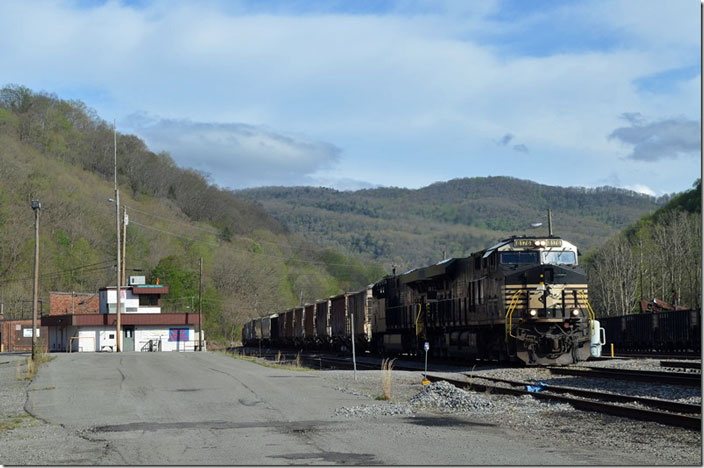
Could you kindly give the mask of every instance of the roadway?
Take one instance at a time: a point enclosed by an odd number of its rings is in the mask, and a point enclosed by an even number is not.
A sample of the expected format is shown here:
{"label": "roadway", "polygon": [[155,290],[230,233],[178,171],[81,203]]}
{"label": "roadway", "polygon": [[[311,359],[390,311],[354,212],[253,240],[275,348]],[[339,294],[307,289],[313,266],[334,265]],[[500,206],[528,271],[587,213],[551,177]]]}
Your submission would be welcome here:
{"label": "roadway", "polygon": [[[609,460],[627,464],[644,463],[642,459],[625,457],[607,449],[596,452],[555,441],[534,440],[531,436],[469,416],[425,415],[353,419],[335,415],[335,408],[377,403],[368,397],[339,390],[339,382],[328,378],[325,371],[292,371],[265,367],[216,353],[78,353],[57,355],[54,360],[42,366],[26,392],[25,410],[42,422],[44,434],[40,440],[26,440],[0,433],[0,463],[13,464],[212,465],[331,464],[452,465],[541,465],[608,464]],[[22,456],[32,452],[34,457]]]}

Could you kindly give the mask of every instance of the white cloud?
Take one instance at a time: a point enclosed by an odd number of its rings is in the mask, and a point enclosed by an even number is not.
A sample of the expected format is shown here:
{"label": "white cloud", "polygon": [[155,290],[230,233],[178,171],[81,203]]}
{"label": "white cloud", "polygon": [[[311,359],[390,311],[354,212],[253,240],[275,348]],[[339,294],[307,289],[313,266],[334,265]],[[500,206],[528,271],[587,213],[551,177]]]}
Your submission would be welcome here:
{"label": "white cloud", "polygon": [[134,114],[122,121],[121,126],[128,128],[144,139],[154,151],[168,151],[178,163],[209,173],[215,182],[222,186],[241,187],[258,185],[293,184],[319,170],[330,168],[339,159],[340,149],[328,143],[311,141],[303,137],[262,127],[238,123],[221,123],[195,122],[188,120],[162,119],[142,114]]}
{"label": "white cloud", "polygon": [[[699,78],[683,84],[666,96],[642,95],[633,83],[640,77],[692,64],[692,47],[699,48],[698,4],[657,2],[642,7],[640,2],[596,0],[539,12],[513,22],[501,22],[490,16],[503,8],[501,2],[401,1],[382,14],[350,14],[310,9],[300,15],[285,1],[277,12],[247,2],[155,2],[138,9],[115,1],[79,10],[73,2],[0,2],[0,50],[4,50],[0,82],[14,82],[60,94],[63,88],[105,90],[106,99],[99,103],[87,102],[109,121],[142,109],[157,115],[172,128],[188,119],[190,140],[180,139],[190,152],[176,148],[190,167],[204,163],[196,145],[204,143],[213,157],[210,172],[228,176],[255,168],[257,157],[244,160],[219,150],[236,134],[240,152],[259,155],[260,169],[275,163],[269,158],[302,146],[285,144],[263,132],[257,134],[264,140],[244,138],[228,122],[308,136],[302,141],[326,141],[346,150],[336,159],[323,150],[296,175],[321,173],[323,166],[330,177],[380,181],[395,177],[393,183],[461,175],[485,175],[488,170],[532,178],[531,167],[511,164],[517,155],[493,143],[510,128],[519,138],[505,143],[516,151],[529,148],[533,159],[558,154],[569,164],[570,158],[591,158],[599,162],[586,165],[592,181],[604,176],[596,172],[623,153],[619,142],[605,137],[620,125],[618,115],[629,109],[660,119],[677,114],[693,120],[699,116]],[[539,16],[540,21],[584,21],[595,36],[617,34],[611,47],[528,56],[507,53],[505,44],[497,45],[505,34],[529,33]],[[205,138],[195,138],[192,133],[197,122],[211,122]],[[631,166],[608,166],[630,184]],[[364,171],[387,163],[394,171],[372,171],[376,180],[363,176]],[[576,172],[560,175],[563,184],[579,183]],[[281,180],[288,169],[278,172],[270,183]],[[225,169],[229,164],[242,165],[237,171]],[[346,167],[358,172],[333,174]],[[151,128],[153,142],[159,134]],[[339,159],[340,165],[325,166]]]}
{"label": "white cloud", "polygon": [[654,190],[647,186],[642,184],[637,184],[633,185],[625,186],[624,188],[640,193],[652,196],[656,196],[656,192]]}

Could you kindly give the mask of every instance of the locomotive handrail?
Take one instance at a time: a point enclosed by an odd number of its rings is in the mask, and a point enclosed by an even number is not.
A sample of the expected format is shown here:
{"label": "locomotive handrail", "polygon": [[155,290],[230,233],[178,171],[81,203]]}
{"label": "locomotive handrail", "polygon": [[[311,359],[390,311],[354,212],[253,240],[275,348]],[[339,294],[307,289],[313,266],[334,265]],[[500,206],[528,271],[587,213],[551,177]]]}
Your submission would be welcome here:
{"label": "locomotive handrail", "polygon": [[591,334],[595,333],[594,332],[594,321],[596,320],[594,312],[583,289],[578,289],[577,291],[581,298],[582,298],[586,305],[588,314],[590,321],[590,326]]}
{"label": "locomotive handrail", "polygon": [[420,318],[420,317],[422,310],[422,304],[419,303],[417,304],[418,308],[418,313],[415,322],[415,326],[416,336],[418,336],[420,334],[418,325]]}
{"label": "locomotive handrail", "polygon": [[515,309],[518,303],[519,299],[518,297],[523,290],[519,289],[513,294],[509,307],[506,313],[505,320],[505,341],[508,342],[508,337],[510,336],[516,338],[516,336],[512,334],[512,316]]}

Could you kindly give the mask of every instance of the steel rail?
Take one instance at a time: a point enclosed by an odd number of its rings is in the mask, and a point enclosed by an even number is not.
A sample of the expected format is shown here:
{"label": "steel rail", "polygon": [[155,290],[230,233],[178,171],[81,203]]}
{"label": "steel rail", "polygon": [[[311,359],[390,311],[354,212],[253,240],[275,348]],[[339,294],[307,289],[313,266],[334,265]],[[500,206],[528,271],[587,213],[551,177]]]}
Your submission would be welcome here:
{"label": "steel rail", "polygon": [[[669,400],[612,393],[593,390],[579,389],[548,384],[543,387],[543,391],[564,394],[571,394],[577,396],[610,402],[619,403],[624,403],[635,402],[647,406],[673,412],[694,414],[701,413],[701,405],[685,403]],[[465,373],[469,378],[484,379],[494,382],[505,383],[517,387],[524,387],[527,385],[538,386],[538,384],[529,382],[514,381],[507,379],[483,376],[477,374]]]}
{"label": "steel rail", "polygon": [[619,352],[614,356],[617,358],[650,359],[701,359],[701,353],[697,352],[663,354],[655,352]]}
{"label": "steel rail", "polygon": [[580,377],[618,379],[653,383],[692,386],[701,386],[701,374],[695,374],[655,371],[636,370],[628,369],[598,368],[586,368],[580,369],[565,367],[547,367],[552,374],[578,376]]}
{"label": "steel rail", "polygon": [[700,372],[702,367],[700,362],[693,362],[671,361],[666,361],[662,360],[664,361],[660,361],[660,366],[663,367],[675,368],[686,369],[692,369],[696,370]]}
{"label": "steel rail", "polygon": [[427,379],[433,381],[445,381],[461,388],[468,388],[483,392],[506,394],[517,396],[528,395],[537,399],[562,402],[569,404],[577,409],[630,418],[644,421],[653,422],[695,430],[701,431],[701,417],[666,412],[628,406],[618,405],[602,401],[588,400],[545,392],[529,392],[525,390],[477,383],[440,376],[428,373]]}

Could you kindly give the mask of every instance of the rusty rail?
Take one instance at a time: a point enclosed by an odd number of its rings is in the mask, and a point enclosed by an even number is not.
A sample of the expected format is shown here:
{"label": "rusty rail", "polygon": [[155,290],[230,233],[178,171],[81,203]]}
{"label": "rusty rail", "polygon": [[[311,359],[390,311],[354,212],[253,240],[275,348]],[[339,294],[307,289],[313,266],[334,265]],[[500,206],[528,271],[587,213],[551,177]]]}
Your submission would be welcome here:
{"label": "rusty rail", "polygon": [[663,384],[694,386],[701,387],[701,375],[675,372],[652,371],[625,369],[601,368],[578,369],[566,367],[548,367],[551,373],[561,375],[569,375],[582,377],[597,378],[618,379]]}
{"label": "rusty rail", "polygon": [[491,385],[444,377],[432,374],[428,374],[427,378],[432,381],[445,381],[462,388],[469,388],[477,391],[518,396],[528,395],[537,399],[567,403],[578,409],[651,422],[657,422],[663,424],[701,431],[701,417],[634,407],[593,400],[571,397],[545,391],[539,392],[531,392],[516,388]]}

